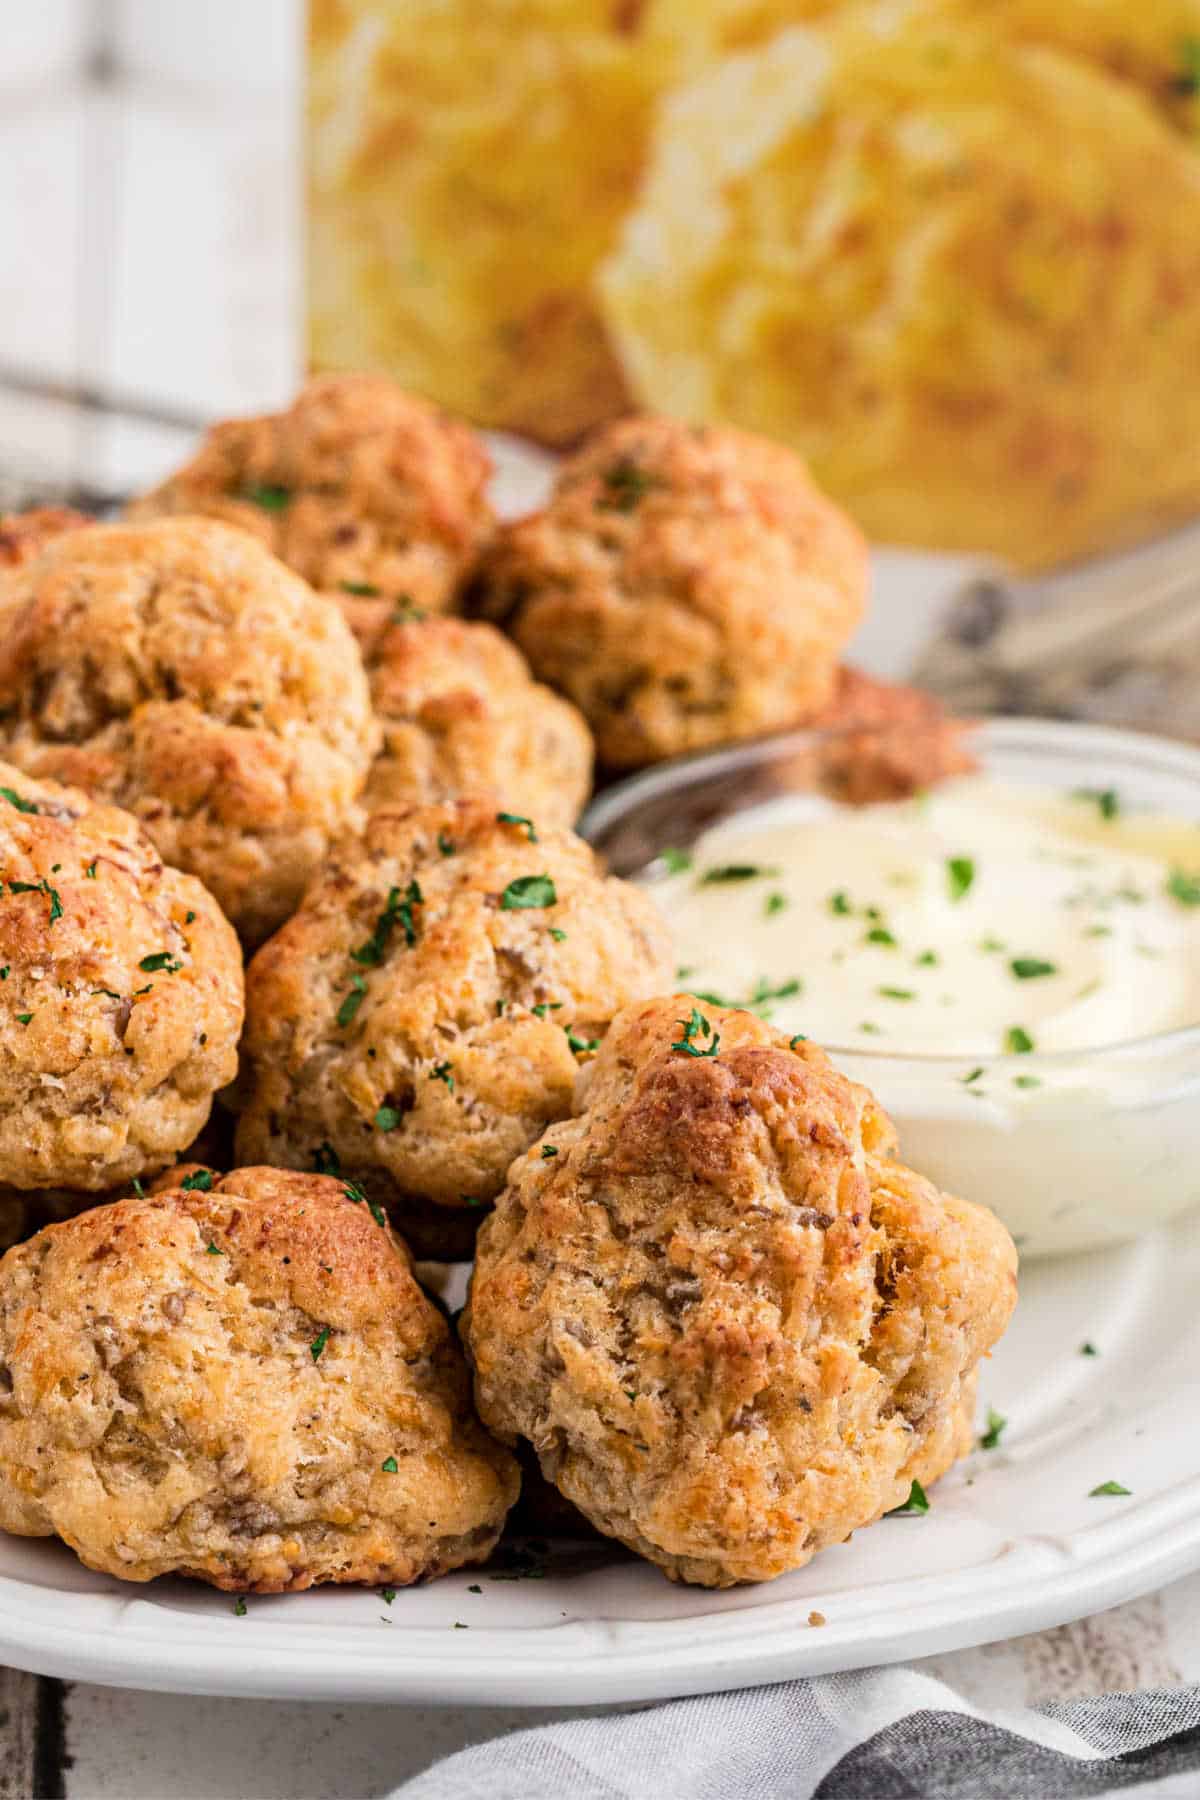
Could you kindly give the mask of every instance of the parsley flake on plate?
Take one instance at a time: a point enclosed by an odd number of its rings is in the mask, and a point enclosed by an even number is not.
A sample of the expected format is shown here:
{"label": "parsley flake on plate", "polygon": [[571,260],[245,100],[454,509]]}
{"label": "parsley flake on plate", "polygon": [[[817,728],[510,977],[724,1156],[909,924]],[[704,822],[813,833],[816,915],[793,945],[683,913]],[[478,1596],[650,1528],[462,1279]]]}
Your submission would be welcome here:
{"label": "parsley flake on plate", "polygon": [[1179,867],[1172,867],[1166,883],[1166,893],[1180,904],[1187,907],[1200,906],[1200,873],[1190,873]]}
{"label": "parsley flake on plate", "polygon": [[718,865],[704,871],[700,877],[701,884],[737,883],[763,877],[774,877],[780,873],[779,868],[752,864],[731,863],[724,865]]}
{"label": "parsley flake on plate", "polygon": [[1108,1480],[1089,1491],[1089,1497],[1121,1497],[1130,1496],[1132,1491],[1116,1480]]}
{"label": "parsley flake on plate", "polygon": [[923,1516],[930,1511],[930,1502],[922,1485],[915,1477],[912,1481],[908,1498],[899,1506],[890,1510],[885,1517]]}
{"label": "parsley flake on plate", "polygon": [[1033,1038],[1023,1027],[1017,1025],[1009,1028],[1005,1035],[1005,1051],[1010,1054],[1028,1054],[1034,1052],[1035,1044]]}
{"label": "parsley flake on plate", "polygon": [[1006,1417],[999,1414],[993,1407],[988,1408],[986,1429],[979,1439],[980,1449],[989,1450],[997,1448],[1008,1422]]}

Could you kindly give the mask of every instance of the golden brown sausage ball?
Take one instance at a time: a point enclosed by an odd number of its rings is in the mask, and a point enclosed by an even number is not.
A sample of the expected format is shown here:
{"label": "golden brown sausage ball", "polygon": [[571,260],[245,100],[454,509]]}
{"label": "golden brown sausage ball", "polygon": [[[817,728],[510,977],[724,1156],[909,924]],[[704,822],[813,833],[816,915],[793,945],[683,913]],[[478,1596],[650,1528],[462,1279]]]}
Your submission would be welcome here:
{"label": "golden brown sausage ball", "polygon": [[481,1231],[464,1334],[475,1368],[479,1414],[498,1437],[531,1441],[546,1475],[598,1528],[659,1565],[671,1578],[717,1587],[779,1576],[905,1501],[914,1478],[929,1483],[970,1446],[975,1365],[1002,1334],[1015,1300],[1015,1249],[992,1214],[945,1195],[891,1158],[892,1125],[867,1091],[838,1074],[820,1049],[778,1033],[748,1013],[699,1008],[682,995],[631,1009],[615,1021],[593,1068],[578,1116],[551,1129],[511,1169],[509,1184]]}
{"label": "golden brown sausage ball", "polygon": [[382,375],[354,374],[318,377],[306,383],[287,412],[222,422],[212,427],[192,460],[128,511],[134,519],[169,513],[202,513],[248,529],[313,586],[337,592],[355,604],[355,620],[370,630],[402,603],[432,611],[448,610],[493,521],[486,491],[492,464],[481,442],[466,424],[451,418]]}
{"label": "golden brown sausage ball", "polygon": [[405,1584],[487,1558],[518,1490],[515,1462],[480,1429],[471,1409],[467,1371],[450,1327],[417,1285],[405,1247],[334,1179],[246,1168],[221,1178],[193,1168],[189,1186],[96,1208],[9,1251],[0,1265],[0,1527],[21,1536],[61,1536],[87,1566],[135,1582],[174,1572],[232,1590],[279,1592],[330,1582]]}
{"label": "golden brown sausage ball", "polygon": [[425,1203],[467,1214],[500,1192],[509,1163],[552,1121],[569,1114],[577,1071],[622,1005],[671,984],[672,952],[666,927],[649,896],[622,881],[604,878],[589,847],[568,832],[501,817],[492,801],[469,799],[453,804],[376,812],[361,839],[342,844],[292,920],[256,954],[250,969],[238,1158],[296,1168],[334,1167],[407,1224]]}
{"label": "golden brown sausage ball", "polygon": [[601,428],[562,468],[547,508],[502,530],[483,564],[473,600],[481,612],[508,627],[538,676],[574,700],[594,730],[600,762],[628,768],[796,723],[828,703],[840,652],[862,616],[866,585],[866,549],[854,526],[813,484],[801,459],[779,445],[730,429],[698,428],[649,414]]}
{"label": "golden brown sausage ball", "polygon": [[311,589],[244,533],[206,519],[179,519],[140,525],[98,525],[65,533],[0,582],[0,752],[33,774],[69,781],[133,811],[166,861],[201,877],[247,940],[258,941],[291,912],[330,840],[351,814],[377,740],[361,658],[336,604]]}
{"label": "golden brown sausage ball", "polygon": [[821,752],[821,782],[846,802],[859,804],[903,798],[978,767],[968,742],[969,722],[952,717],[932,694],[911,686],[881,680],[845,664],[839,669],[833,699],[807,723],[815,730],[841,734],[837,742],[830,742]]}
{"label": "golden brown sausage ball", "polygon": [[242,957],[234,932],[208,892],[194,879],[164,865],[151,842],[127,813],[0,763],[0,1191],[67,1188],[94,1194],[163,1167],[194,1139],[208,1118],[214,1093],[234,1076],[243,1011]]}
{"label": "golden brown sausage ball", "polygon": [[392,625],[383,635],[370,662],[372,699],[383,730],[383,748],[369,775],[363,803],[370,809],[389,804],[439,802],[467,794],[491,794],[511,810],[530,814],[549,825],[572,826],[586,802],[591,787],[592,741],[587,725],[575,706],[532,678],[522,654],[492,626],[455,619],[438,618]]}

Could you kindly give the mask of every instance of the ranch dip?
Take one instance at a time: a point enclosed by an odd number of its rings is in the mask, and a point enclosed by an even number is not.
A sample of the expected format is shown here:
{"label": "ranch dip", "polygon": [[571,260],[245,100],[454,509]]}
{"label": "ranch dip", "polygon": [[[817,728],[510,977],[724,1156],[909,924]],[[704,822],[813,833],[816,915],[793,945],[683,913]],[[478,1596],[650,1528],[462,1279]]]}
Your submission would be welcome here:
{"label": "ranch dip", "polygon": [[652,887],[675,933],[679,985],[715,1004],[749,1006],[784,1032],[801,1032],[827,1047],[863,1051],[1011,1057],[1094,1049],[1200,1022],[1200,829],[1182,821],[1125,812],[1117,789],[1059,792],[1010,786],[981,776],[958,780],[912,800],[851,809],[813,796],[791,796],[739,815],[703,836],[688,854],[666,852]]}

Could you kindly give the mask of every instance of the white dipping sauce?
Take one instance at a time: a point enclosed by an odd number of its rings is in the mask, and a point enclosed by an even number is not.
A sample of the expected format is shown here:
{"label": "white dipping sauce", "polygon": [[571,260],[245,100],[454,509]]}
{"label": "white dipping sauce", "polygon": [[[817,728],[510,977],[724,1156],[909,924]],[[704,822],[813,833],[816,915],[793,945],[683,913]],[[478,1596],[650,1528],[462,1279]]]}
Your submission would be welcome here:
{"label": "white dipping sauce", "polygon": [[896,1120],[906,1158],[941,1184],[994,1207],[1029,1253],[1127,1237],[1200,1196],[1200,1070],[1194,1041],[1143,1042],[1200,1022],[1200,829],[1182,820],[1123,812],[1117,794],[1014,787],[971,776],[910,801],[854,809],[800,794],[737,815],[699,839],[685,865],[651,882],[678,946],[679,986],[715,1004],[749,1006],[786,1034],[801,1033],[830,1049],[840,1067],[872,1088]]}

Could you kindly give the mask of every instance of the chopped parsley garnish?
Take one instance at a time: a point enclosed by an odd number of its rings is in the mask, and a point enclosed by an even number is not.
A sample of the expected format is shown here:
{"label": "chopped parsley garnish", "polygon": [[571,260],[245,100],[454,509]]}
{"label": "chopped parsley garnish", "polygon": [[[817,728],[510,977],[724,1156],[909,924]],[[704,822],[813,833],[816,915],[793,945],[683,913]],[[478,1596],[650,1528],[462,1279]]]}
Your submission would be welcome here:
{"label": "chopped parsley garnish", "polygon": [[423,904],[423,896],[418,882],[414,878],[409,883],[402,896],[399,887],[390,887],[383,909],[378,916],[370,938],[349,953],[353,960],[364,966],[374,967],[380,965],[384,959],[388,943],[397,924],[403,929],[407,946],[411,948],[416,942],[417,934],[413,914],[413,907]]}
{"label": "chopped parsley garnish", "polygon": [[621,456],[602,472],[603,494],[596,501],[597,509],[628,514],[634,510],[649,490],[662,484],[658,477],[642,468],[629,456]]}
{"label": "chopped parsley garnish", "polygon": [[1190,873],[1179,867],[1174,867],[1170,872],[1166,884],[1166,891],[1168,895],[1182,905],[1189,907],[1200,906],[1200,873]]}
{"label": "chopped parsley garnish", "polygon": [[469,1593],[476,1594],[482,1594],[482,1588],[478,1583],[469,1585],[467,1590]]}
{"label": "chopped parsley garnish", "polygon": [[1033,1052],[1035,1048],[1034,1040],[1028,1032],[1021,1026],[1011,1026],[1005,1034],[1005,1051],[1010,1054],[1028,1054]]}
{"label": "chopped parsley garnish", "polygon": [[997,1448],[1007,1424],[1006,1417],[996,1412],[994,1408],[989,1407],[987,1415],[987,1426],[979,1441],[980,1449],[989,1450]]}
{"label": "chopped parsley garnish", "polygon": [[215,1242],[210,1240],[206,1246],[206,1254],[216,1256],[225,1254]]}
{"label": "chopped parsley garnish", "polygon": [[1100,1354],[1096,1346],[1090,1340],[1086,1340],[1080,1345],[1079,1354],[1088,1357],[1096,1357]]}
{"label": "chopped parsley garnish", "polygon": [[[688,1055],[693,1058],[715,1058],[719,1053],[720,1035],[714,1032],[710,1022],[694,1007],[689,1019],[677,1021],[683,1034],[681,1039],[672,1043],[670,1047],[673,1051]],[[709,1040],[707,1048],[701,1048],[697,1041]]]}
{"label": "chopped parsley garnish", "polygon": [[1102,789],[1083,787],[1074,790],[1074,798],[1094,803],[1098,808],[1101,818],[1108,822],[1114,819],[1120,814],[1120,801],[1118,791],[1112,788]]}
{"label": "chopped parsley garnish", "polygon": [[37,815],[41,811],[37,804],[25,798],[9,786],[0,786],[0,795],[20,813]]}
{"label": "chopped parsley garnish", "polygon": [[867,1020],[860,1023],[857,1029],[863,1034],[875,1036],[885,1035],[881,1027],[876,1022]]}
{"label": "chopped parsley garnish", "polygon": [[174,973],[179,971],[183,966],[182,962],[168,951],[161,951],[147,956],[141,959],[138,966],[143,972],[159,972]]}
{"label": "chopped parsley garnish", "polygon": [[1040,1087],[1042,1083],[1040,1078],[1031,1074],[1024,1074],[1013,1077],[1013,1085],[1021,1089],[1032,1089]]}
{"label": "chopped parsley garnish", "polygon": [[984,953],[989,954],[1003,953],[1006,948],[1006,942],[990,934],[980,939],[978,948]]}
{"label": "chopped parsley garnish", "polygon": [[899,1002],[910,1002],[915,1000],[916,996],[913,990],[890,986],[878,986],[876,992],[879,996]]}
{"label": "chopped parsley garnish", "polygon": [[416,606],[410,596],[406,594],[402,594],[397,597],[390,619],[391,623],[422,622],[427,616],[426,610]]}
{"label": "chopped parsley garnish", "polygon": [[534,822],[529,818],[503,811],[496,814],[496,822],[510,824],[525,828],[528,841],[533,844],[538,842],[538,836]]}
{"label": "chopped parsley garnish", "polygon": [[281,512],[290,504],[292,497],[291,489],[279,484],[260,483],[246,485],[241,490],[241,497],[269,512]]}
{"label": "chopped parsley garnish", "polygon": [[443,830],[439,830],[436,841],[439,851],[444,858],[454,855],[456,851],[456,842]]}
{"label": "chopped parsley garnish", "polygon": [[310,1344],[310,1354],[314,1363],[319,1360],[327,1344],[330,1334],[330,1328],[327,1324],[320,1331]]}
{"label": "chopped parsley garnish", "polygon": [[692,867],[694,858],[691,853],[685,850],[673,847],[667,847],[660,851],[659,856],[667,871],[672,874],[684,872]]}
{"label": "chopped parsley garnish", "polygon": [[379,597],[380,589],[376,586],[366,582],[345,580],[339,583],[341,591],[356,597]]}
{"label": "chopped parsley garnish", "polygon": [[1089,1491],[1089,1497],[1129,1496],[1132,1491],[1116,1480],[1108,1480]]}
{"label": "chopped parsley garnish", "polygon": [[336,1176],[340,1174],[340,1159],[334,1147],[324,1140],[315,1150],[314,1157],[316,1172],[325,1175]]}
{"label": "chopped parsley garnish", "polygon": [[134,1177],[131,1183],[134,1194],[140,1198],[145,1198],[145,1190],[140,1178]]}
{"label": "chopped parsley garnish", "polygon": [[396,1596],[396,1589],[389,1587],[385,1587],[380,1590],[380,1596],[384,1603],[390,1606],[393,1602]]}
{"label": "chopped parsley garnish", "polygon": [[97,879],[97,859],[93,859],[91,863],[86,866],[84,873],[86,878],[92,880]]}
{"label": "chopped parsley garnish", "polygon": [[777,876],[780,872],[778,868],[761,866],[752,864],[735,864],[719,865],[704,871],[700,877],[701,884],[735,883],[766,876]]}
{"label": "chopped parsley garnish", "polygon": [[394,1455],[390,1455],[381,1463],[381,1472],[392,1474],[398,1473],[398,1464]]}
{"label": "chopped parsley garnish", "polygon": [[60,893],[44,877],[36,883],[22,881],[10,880],[9,884],[10,894],[17,895],[27,893],[43,893],[51,900],[48,923],[51,925],[64,915]]}
{"label": "chopped parsley garnish", "polygon": [[830,896],[829,903],[829,911],[836,916],[849,916],[853,910],[846,892],[839,890]]}
{"label": "chopped parsley garnish", "polygon": [[969,892],[975,880],[976,870],[974,860],[967,857],[953,857],[946,860],[946,870],[949,896],[952,903],[957,903]]}
{"label": "chopped parsley garnish", "polygon": [[379,1130],[385,1133],[390,1133],[397,1128],[401,1120],[401,1114],[399,1110],[389,1105],[381,1105],[376,1113],[374,1123]]}
{"label": "chopped parsley garnish", "polygon": [[780,892],[774,892],[767,896],[764,905],[764,914],[768,917],[775,916],[787,908],[789,902],[787,896]]}
{"label": "chopped parsley garnish", "polygon": [[865,942],[884,947],[893,948],[897,947],[897,941],[893,934],[884,926],[874,926],[866,935]]}
{"label": "chopped parsley garnish", "polygon": [[559,942],[566,941],[568,935],[566,931],[560,928],[554,927],[549,927],[549,934],[554,941]]}
{"label": "chopped parsley garnish", "polygon": [[557,901],[557,893],[554,881],[549,875],[540,874],[517,877],[507,885],[500,896],[501,910],[541,909],[553,906]]}
{"label": "chopped parsley garnish", "polygon": [[801,1033],[796,1033],[789,1039],[789,1048],[794,1051],[800,1043],[809,1042],[807,1034]]}
{"label": "chopped parsley garnish", "polygon": [[539,1018],[545,1018],[550,1010],[561,1010],[564,1003],[550,1003],[542,1002],[534,1005],[531,1010],[534,1015]]}
{"label": "chopped parsley garnish", "polygon": [[32,1012],[20,1013],[16,1015],[17,1021],[26,1027],[30,1023],[33,1016]]}
{"label": "chopped parsley garnish", "polygon": [[1036,957],[1017,957],[1010,962],[1010,969],[1015,979],[1024,980],[1035,979],[1053,976],[1059,971],[1054,963]]}
{"label": "chopped parsley garnish", "polygon": [[9,965],[0,966],[0,981],[6,981],[9,973]]}
{"label": "chopped parsley garnish", "polygon": [[592,1052],[598,1048],[599,1042],[598,1038],[585,1039],[578,1036],[569,1028],[565,1027],[568,1046],[575,1055]]}
{"label": "chopped parsley garnish", "polygon": [[188,910],[185,915],[185,924],[189,925],[194,922],[197,915],[193,910]]}
{"label": "chopped parsley garnish", "polygon": [[430,1072],[430,1079],[444,1082],[451,1093],[455,1091],[455,1080],[452,1072],[453,1064],[447,1059],[436,1063]]}
{"label": "chopped parsley garnish", "polygon": [[932,950],[926,950],[914,960],[917,967],[932,967],[939,966],[940,960],[936,952]]}
{"label": "chopped parsley garnish", "polygon": [[963,1085],[970,1086],[976,1082],[984,1076],[985,1070],[983,1066],[978,1066],[962,1078]]}
{"label": "chopped parsley garnish", "polygon": [[341,1027],[349,1025],[355,1017],[365,997],[367,990],[365,979],[360,974],[354,974],[351,978],[350,990],[343,999],[336,1015],[337,1024]]}
{"label": "chopped parsley garnish", "polygon": [[[114,1001],[120,1002],[122,996],[113,990],[102,987],[91,991],[93,997],[101,996],[106,997]],[[5,977],[8,971],[5,970]]]}
{"label": "chopped parsley garnish", "polygon": [[183,1191],[197,1191],[206,1192],[211,1191],[213,1184],[213,1173],[207,1169],[201,1169],[183,1178],[180,1185]]}
{"label": "chopped parsley garnish", "polygon": [[886,1516],[918,1516],[927,1514],[930,1509],[930,1503],[924,1488],[918,1480],[913,1478],[907,1500],[899,1506],[890,1510]]}
{"label": "chopped parsley garnish", "polygon": [[552,1145],[544,1145],[541,1150],[541,1156],[543,1160],[556,1157],[559,1153],[558,1148]]}
{"label": "chopped parsley garnish", "polygon": [[239,1595],[236,1600],[233,1610],[235,1616],[239,1617],[243,1617],[247,1616],[247,1604],[244,1596]]}

